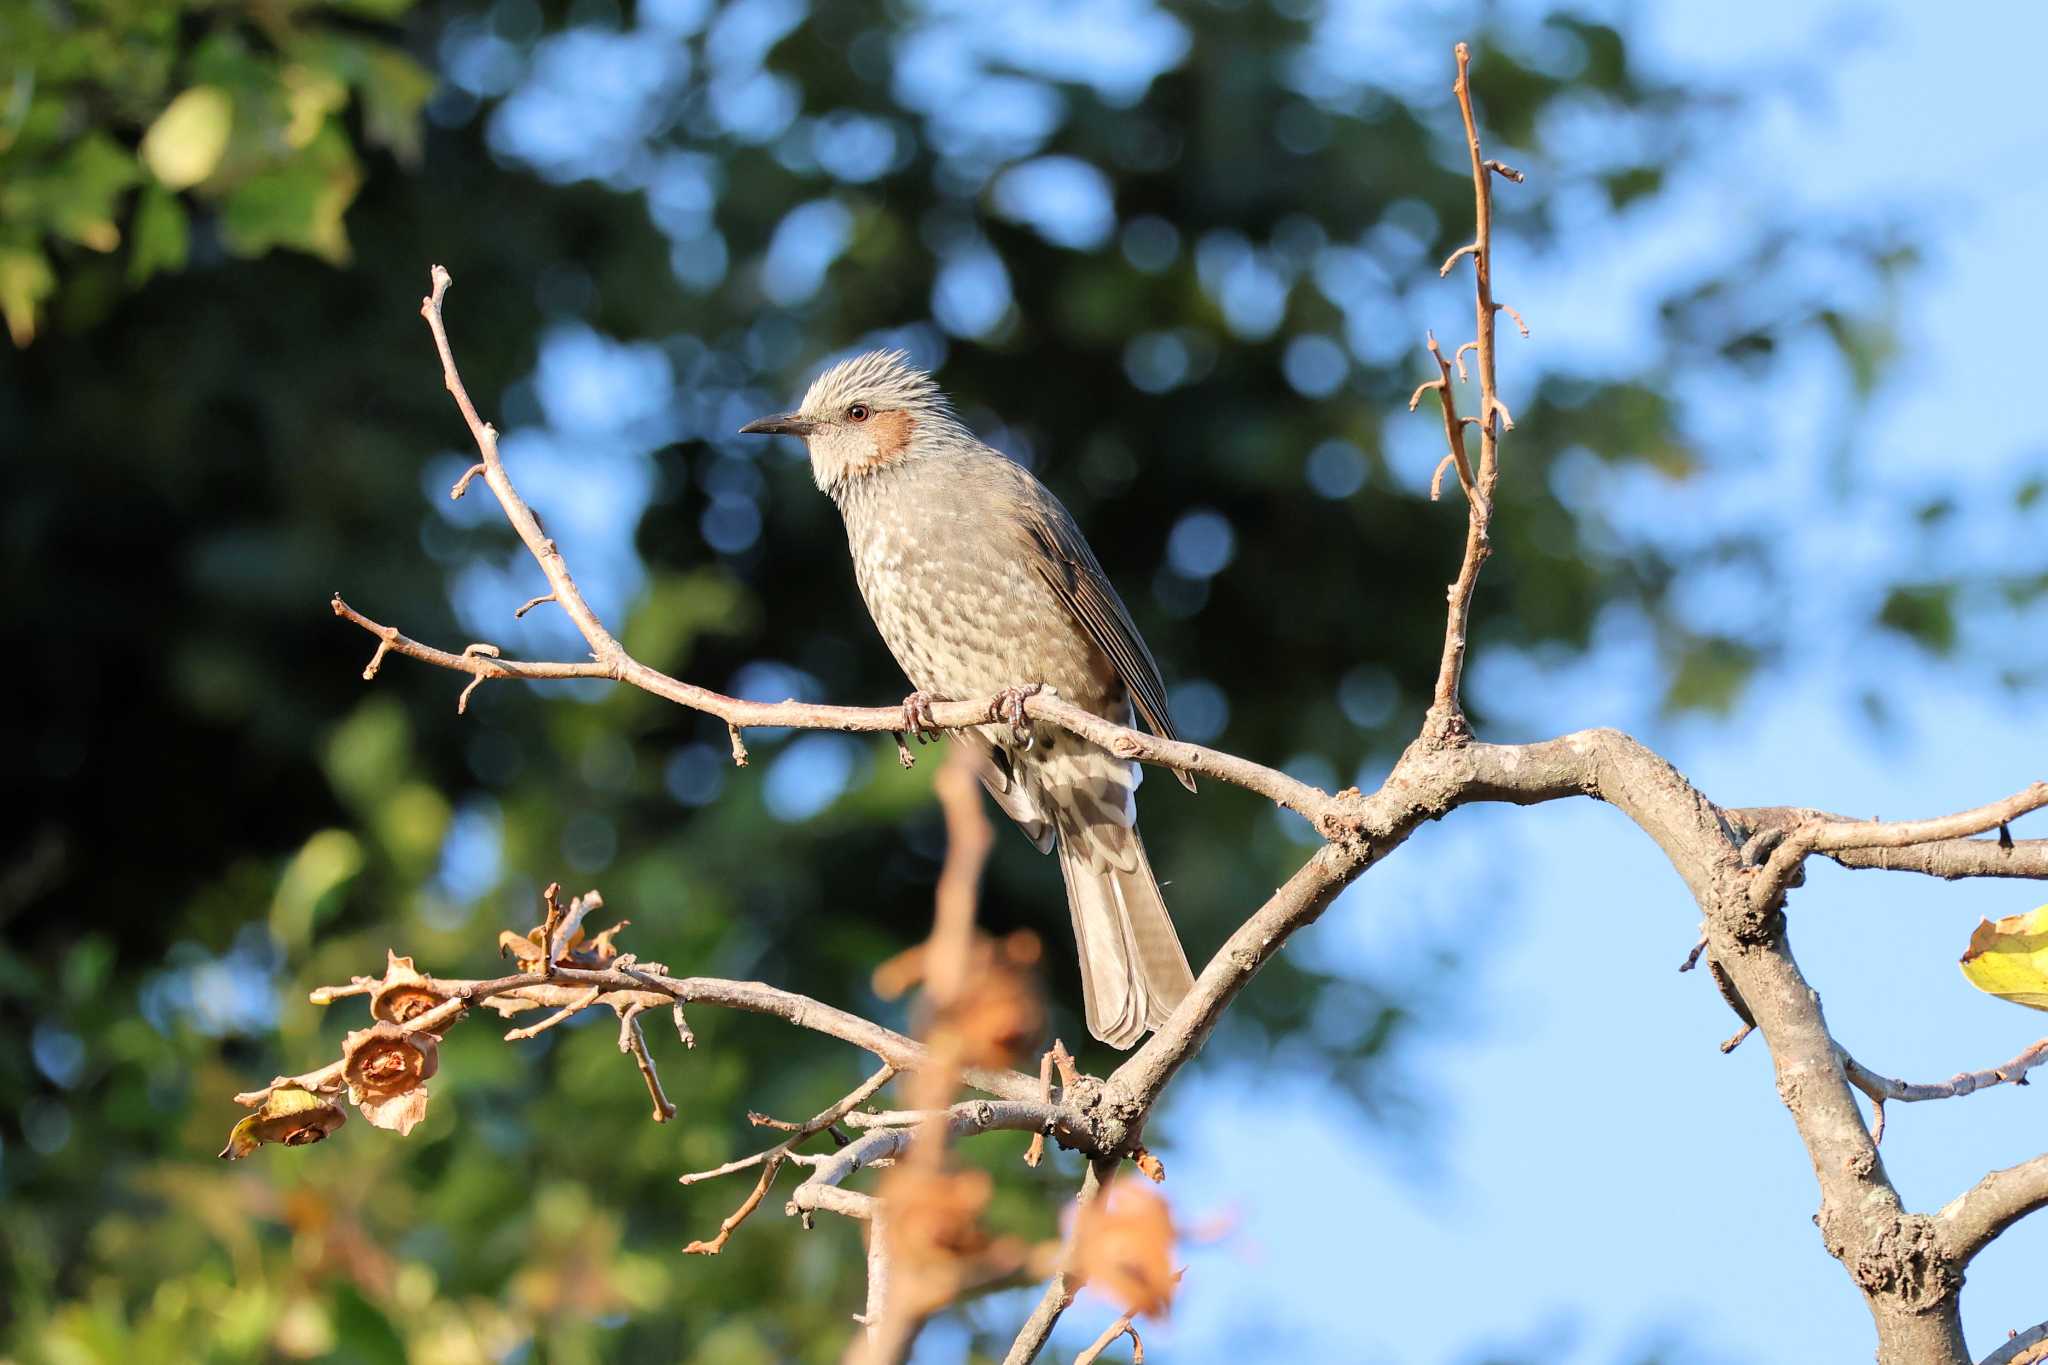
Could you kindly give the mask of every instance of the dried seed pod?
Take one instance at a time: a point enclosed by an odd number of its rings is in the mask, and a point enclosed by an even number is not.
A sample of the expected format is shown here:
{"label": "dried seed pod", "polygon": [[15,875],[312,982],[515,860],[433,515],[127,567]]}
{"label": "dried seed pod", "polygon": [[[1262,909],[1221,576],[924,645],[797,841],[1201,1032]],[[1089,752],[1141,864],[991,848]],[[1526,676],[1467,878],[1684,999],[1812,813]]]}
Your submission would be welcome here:
{"label": "dried seed pod", "polygon": [[401,1026],[382,1021],[371,1028],[350,1033],[344,1043],[344,1076],[352,1099],[369,1122],[406,1135],[424,1116],[429,1095],[423,1083],[436,1073],[438,1062],[438,1039],[429,1032],[406,1032]]}
{"label": "dried seed pod", "polygon": [[387,970],[381,982],[371,995],[370,1006],[372,1016],[379,1021],[402,1024],[439,1006],[446,997],[434,990],[423,975],[417,972],[411,957],[401,957],[387,950]]}

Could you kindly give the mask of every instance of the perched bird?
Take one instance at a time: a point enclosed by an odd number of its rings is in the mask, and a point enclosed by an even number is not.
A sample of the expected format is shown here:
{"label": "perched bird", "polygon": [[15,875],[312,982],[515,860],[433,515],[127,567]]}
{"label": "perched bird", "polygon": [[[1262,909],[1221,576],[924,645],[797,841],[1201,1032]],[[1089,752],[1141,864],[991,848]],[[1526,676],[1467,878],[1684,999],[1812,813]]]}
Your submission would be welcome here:
{"label": "perched bird", "polygon": [[907,729],[925,729],[932,699],[975,700],[995,695],[1008,722],[960,732],[994,798],[1043,853],[1057,847],[1079,954],[1087,1023],[1094,1037],[1126,1049],[1148,1028],[1160,1025],[1193,985],[1191,972],[1135,827],[1139,764],[1024,716],[1021,697],[1040,686],[1106,719],[1129,725],[1134,715],[1161,737],[1175,738],[1159,670],[1120,599],[1064,507],[1029,471],[978,441],[961,423],[936,383],[899,351],[865,353],[825,371],[794,411],[749,422],[742,433],[798,435],[807,445],[815,481],[843,514],[859,587],[881,636],[917,690],[905,702]]}

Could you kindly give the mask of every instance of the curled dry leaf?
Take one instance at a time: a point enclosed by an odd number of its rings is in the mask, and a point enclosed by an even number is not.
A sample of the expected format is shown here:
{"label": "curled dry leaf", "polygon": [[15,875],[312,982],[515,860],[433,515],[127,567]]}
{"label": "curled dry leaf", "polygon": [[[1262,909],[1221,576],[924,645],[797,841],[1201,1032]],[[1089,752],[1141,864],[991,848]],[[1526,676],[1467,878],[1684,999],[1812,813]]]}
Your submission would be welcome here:
{"label": "curled dry leaf", "polygon": [[538,964],[542,955],[540,940],[543,930],[537,927],[523,935],[510,930],[501,931],[499,937],[501,954],[513,956],[523,964]]}
{"label": "curled dry leaf", "polygon": [[220,1158],[235,1161],[255,1151],[257,1147],[270,1142],[295,1147],[321,1141],[347,1121],[345,1109],[323,1097],[296,1087],[277,1087],[259,1109],[235,1123]]}
{"label": "curled dry leaf", "polygon": [[1158,1315],[1169,1309],[1177,1282],[1172,1265],[1174,1228],[1166,1200],[1147,1187],[1119,1179],[1101,1202],[1085,1208],[1076,1221],[1073,1262],[1078,1275],[1131,1315]]}
{"label": "curled dry leaf", "polygon": [[424,1116],[428,1095],[423,1083],[434,1075],[438,1065],[438,1039],[430,1033],[408,1033],[399,1025],[382,1021],[371,1028],[350,1033],[344,1043],[344,1075],[351,1097],[368,1121],[406,1135]]}
{"label": "curled dry leaf", "polygon": [[935,1310],[955,1297],[991,1244],[979,1220],[993,1193],[990,1174],[978,1169],[951,1171],[897,1165],[885,1173],[878,1189],[887,1211],[885,1227],[897,1288],[905,1310],[920,1314]]}
{"label": "curled dry leaf", "polygon": [[401,957],[387,949],[387,971],[371,996],[370,1007],[373,1017],[379,1021],[402,1024],[438,1006],[446,998],[428,985],[428,979],[417,971],[411,957]]}
{"label": "curled dry leaf", "polygon": [[602,968],[610,965],[620,954],[615,945],[615,938],[624,929],[630,925],[631,921],[623,919],[595,936],[581,955],[588,958],[594,966]]}
{"label": "curled dry leaf", "polygon": [[[620,955],[615,943],[616,936],[632,922],[624,919],[589,939],[580,925],[570,930],[566,937],[558,939],[558,960],[573,966],[595,969],[607,967]],[[538,966],[542,957],[545,925],[538,925],[522,935],[509,930],[501,931],[499,941],[501,953],[516,958],[524,966]]]}
{"label": "curled dry leaf", "polygon": [[1011,1067],[1035,1054],[1047,1026],[1044,1004],[1034,966],[1040,953],[1036,936],[1022,931],[999,941],[977,936],[956,1001],[933,1018],[927,1030],[928,1038],[948,1034],[959,1044],[961,1062],[968,1066]]}
{"label": "curled dry leaf", "polygon": [[1990,994],[2035,1009],[2048,1010],[2048,904],[2022,914],[1980,922],[1959,965],[1971,984]]}

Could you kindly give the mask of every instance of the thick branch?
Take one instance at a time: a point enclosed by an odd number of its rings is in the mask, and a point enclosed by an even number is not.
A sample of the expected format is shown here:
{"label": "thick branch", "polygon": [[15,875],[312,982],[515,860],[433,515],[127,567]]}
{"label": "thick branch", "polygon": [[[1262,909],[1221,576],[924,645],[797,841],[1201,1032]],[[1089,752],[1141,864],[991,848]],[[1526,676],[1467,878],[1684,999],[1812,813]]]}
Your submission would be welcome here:
{"label": "thick branch", "polygon": [[1991,1173],[1939,1211],[1934,1220],[1940,1244],[1947,1255],[1960,1269],[2018,1218],[2048,1207],[2048,1152],[2019,1165]]}
{"label": "thick branch", "polygon": [[1958,839],[1938,841],[1902,849],[1881,848],[1840,850],[1823,855],[1845,868],[1916,872],[1949,880],[1978,877],[2048,879],[2048,840],[2034,839],[2003,844],[1991,839]]}

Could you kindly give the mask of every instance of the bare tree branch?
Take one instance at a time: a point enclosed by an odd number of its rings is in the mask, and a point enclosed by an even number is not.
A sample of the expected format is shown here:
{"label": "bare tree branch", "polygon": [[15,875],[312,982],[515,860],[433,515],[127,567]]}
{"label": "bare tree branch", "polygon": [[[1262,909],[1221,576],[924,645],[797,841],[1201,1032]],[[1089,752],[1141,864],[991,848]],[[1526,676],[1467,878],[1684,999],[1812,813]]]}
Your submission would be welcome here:
{"label": "bare tree branch", "polygon": [[1917,1102],[1959,1097],[2002,1084],[2027,1085],[2029,1070],[2048,1062],[2048,1039],[2042,1039],[2000,1066],[1957,1074],[1945,1082],[1916,1084],[1885,1077],[1862,1065],[1844,1051],[1842,1057],[1848,1079],[1872,1101],[1874,1113],[1872,1128],[1872,1143],[1881,1143],[1885,1124],[1885,1101]]}
{"label": "bare tree branch", "polygon": [[1939,1211],[1934,1220],[1938,1245],[1959,1271],[2004,1230],[2025,1215],[2048,1207],[2048,1152],[2019,1165],[1991,1173]]}
{"label": "bare tree branch", "polygon": [[2048,805],[2048,782],[2038,781],[2011,796],[1977,808],[1933,819],[1898,822],[1844,820],[1832,817],[1811,817],[1793,826],[1770,855],[1751,890],[1752,903],[1761,909],[1775,902],[1788,886],[1809,854],[1901,848],[1955,840],[2007,826],[2012,820]]}
{"label": "bare tree branch", "polygon": [[1498,397],[1496,385],[1495,325],[1498,308],[1492,294],[1493,268],[1491,194],[1492,164],[1483,158],[1469,81],[1470,49],[1462,41],[1455,46],[1457,75],[1453,88],[1460,110],[1471,164],[1475,206],[1475,236],[1470,246],[1452,254],[1440,274],[1446,274],[1461,256],[1469,255],[1473,265],[1475,316],[1475,366],[1480,387],[1480,450],[1476,472],[1466,466],[1461,424],[1453,407],[1448,369],[1432,335],[1429,348],[1440,372],[1439,388],[1449,442],[1467,492],[1468,527],[1459,574],[1448,590],[1448,622],[1428,723],[1441,739],[1468,734],[1459,697],[1466,653],[1470,606],[1480,571],[1491,552],[1490,527],[1498,478],[1498,443],[1501,430],[1513,425]]}
{"label": "bare tree branch", "polygon": [[[762,1167],[754,1191],[703,1250],[714,1250],[759,1205],[784,1162],[814,1166],[787,1204],[800,1217],[822,1208],[869,1221],[871,1361],[898,1359],[928,1308],[907,1302],[876,1197],[843,1188],[856,1170],[897,1160],[936,1172],[951,1139],[998,1128],[1052,1135],[1090,1156],[1081,1202],[1099,1200],[1121,1159],[1141,1155],[1144,1128],[1163,1089],[1202,1046],[1233,999],[1288,939],[1422,824],[1476,801],[1527,804],[1587,796],[1613,804],[1662,848],[1704,916],[1703,950],[1714,978],[1769,1047],[1779,1094],[1811,1159],[1820,1193],[1819,1230],[1872,1309],[1882,1365],[1967,1365],[1956,1302],[1964,1265],[2013,1220],[2048,1204],[2048,1156],[1993,1174],[1934,1216],[1906,1212],[1863,1123],[1853,1089],[1884,1100],[1938,1098],[2024,1077],[2048,1042],[1990,1073],[1964,1073],[1938,1086],[1913,1086],[1869,1073],[1837,1044],[1788,944],[1783,902],[1808,855],[1939,876],[2048,876],[2048,839],[2013,843],[2008,822],[2048,804],[2048,782],[1971,811],[1911,822],[1856,821],[1791,807],[1723,811],[1656,753],[1616,730],[1590,730],[1521,746],[1474,743],[1460,701],[1471,601],[1489,549],[1502,433],[1514,423],[1496,388],[1496,314],[1522,319],[1493,296],[1491,177],[1520,181],[1520,173],[1483,155],[1469,81],[1470,51],[1459,43],[1455,86],[1474,182],[1475,238],[1443,264],[1472,259],[1476,335],[1447,361],[1430,338],[1437,376],[1416,391],[1440,393],[1450,461],[1469,495],[1464,557],[1448,595],[1444,644],[1431,705],[1419,732],[1378,791],[1326,793],[1254,761],[1112,724],[1042,690],[1021,700],[1021,711],[1125,757],[1235,783],[1307,818],[1326,842],[1227,939],[1170,1019],[1106,1080],[1066,1074],[1055,1098],[1049,1075],[959,1065],[958,1041],[937,1033],[923,1044],[844,1011],[760,983],[673,977],[656,964],[582,965],[558,957],[589,897],[562,911],[551,895],[534,970],[490,981],[432,982],[440,1001],[397,1028],[398,1037],[446,1029],[473,1004],[556,1012],[516,1035],[530,1036],[595,1005],[620,1013],[622,1047],[641,1062],[658,1115],[667,1106],[637,1022],[648,1007],[699,1002],[767,1014],[862,1047],[886,1064],[870,1082],[769,1150],[686,1180]],[[459,706],[487,679],[610,678],[722,719],[730,727],[735,763],[746,762],[741,730],[758,725],[894,733],[905,724],[902,709],[745,702],[674,678],[634,661],[587,606],[556,547],[517,492],[457,372],[441,309],[450,277],[437,265],[423,307],[449,388],[476,442],[481,461],[451,491],[457,498],[481,474],[550,588],[520,610],[553,600],[577,627],[592,655],[586,662],[521,662],[479,643],[455,654],[420,643],[334,599],[331,608],[377,640],[366,679],[394,652],[468,676]],[[961,986],[973,921],[973,889],[988,832],[958,842],[963,873],[948,876],[922,964],[931,1005],[942,1011]],[[1019,1365],[1039,1352],[1076,1289],[1070,1247],[1006,1358]],[[857,1108],[894,1071],[918,1075],[907,1110],[860,1116]],[[836,1120],[869,1130],[837,1154],[806,1158],[793,1146]],[[956,698],[933,705],[933,722],[954,729],[990,724],[987,699]],[[1450,377],[1470,349],[1479,384],[1478,416],[1457,414]],[[332,1091],[342,1080],[339,1064],[274,1084]],[[362,978],[314,994],[321,1001],[377,991],[379,982]],[[1480,429],[1476,467],[1464,455],[1465,425]],[[953,1103],[962,1082],[997,1098]],[[236,1097],[260,1105],[271,1090]]]}

